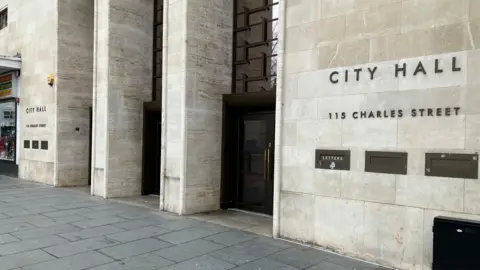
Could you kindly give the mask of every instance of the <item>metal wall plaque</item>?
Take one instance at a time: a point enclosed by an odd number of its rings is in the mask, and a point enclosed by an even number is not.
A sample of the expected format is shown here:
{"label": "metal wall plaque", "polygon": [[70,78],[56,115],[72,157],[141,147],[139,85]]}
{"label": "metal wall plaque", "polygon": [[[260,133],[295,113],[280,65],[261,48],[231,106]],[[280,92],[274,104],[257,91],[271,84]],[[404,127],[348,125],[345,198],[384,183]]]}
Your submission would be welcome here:
{"label": "metal wall plaque", "polygon": [[407,170],[408,154],[405,152],[392,152],[370,151],[365,151],[365,171],[370,172],[390,174],[400,174],[405,175],[407,174]]}
{"label": "metal wall plaque", "polygon": [[478,154],[460,154],[438,153],[425,153],[425,175],[428,176],[449,177],[452,178],[461,178],[478,179]]}
{"label": "metal wall plaque", "polygon": [[39,149],[39,141],[37,140],[33,140],[32,143],[32,149]]}
{"label": "metal wall plaque", "polygon": [[25,149],[29,149],[30,147],[30,140],[24,140],[24,147]]}
{"label": "metal wall plaque", "polygon": [[338,170],[350,170],[350,150],[316,150],[315,155],[315,168],[319,169]]}

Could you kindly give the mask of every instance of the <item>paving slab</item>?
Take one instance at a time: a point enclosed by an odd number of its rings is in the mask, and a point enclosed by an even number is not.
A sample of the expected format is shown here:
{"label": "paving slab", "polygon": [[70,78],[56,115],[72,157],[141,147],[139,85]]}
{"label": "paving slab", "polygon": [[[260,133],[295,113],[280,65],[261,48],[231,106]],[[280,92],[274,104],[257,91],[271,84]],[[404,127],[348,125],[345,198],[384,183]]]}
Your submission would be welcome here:
{"label": "paving slab", "polygon": [[199,270],[225,270],[232,269],[236,266],[234,265],[218,259],[211,256],[205,255],[206,256],[199,257],[189,260],[176,264],[163,268],[161,270],[194,270],[192,269]]}
{"label": "paving slab", "polygon": [[123,260],[99,266],[93,268],[89,268],[89,270],[156,270],[173,264],[175,263],[164,258],[157,256],[153,254],[145,254],[139,256],[133,257]]}
{"label": "paving slab", "polygon": [[0,234],[10,233],[25,230],[32,229],[36,228],[36,227],[30,224],[22,222],[18,223],[14,223],[0,226]]}
{"label": "paving slab", "polygon": [[0,256],[14,254],[43,248],[56,245],[68,243],[69,241],[65,239],[58,236],[45,236],[47,237],[42,237],[31,239],[24,240],[16,242],[0,245]]}
{"label": "paving slab", "polygon": [[108,263],[114,260],[110,258],[97,252],[86,252],[88,253],[79,254],[69,257],[58,259],[37,264],[25,267],[23,267],[23,270],[81,270]]}
{"label": "paving slab", "polygon": [[189,242],[198,239],[217,234],[217,232],[206,228],[200,227],[191,227],[183,230],[165,234],[158,237],[160,239],[167,242],[174,244],[179,244]]}
{"label": "paving slab", "polygon": [[74,225],[78,227],[83,229],[88,228],[98,227],[100,226],[107,225],[124,221],[126,220],[119,217],[115,217],[109,216],[109,217],[90,219],[91,220],[80,221],[72,223]]}
{"label": "paving slab", "polygon": [[182,219],[184,220],[172,221],[166,222],[160,225],[162,227],[168,229],[172,231],[181,230],[191,227],[201,225],[199,224],[204,224],[204,222],[192,219]]}
{"label": "paving slab", "polygon": [[345,267],[347,269],[371,270],[377,270],[379,266],[372,265],[366,262],[358,260],[342,257],[344,256],[334,255],[336,254],[331,254],[327,259],[326,257],[325,263],[331,263]]}
{"label": "paving slab", "polygon": [[172,261],[179,262],[183,261],[204,255],[208,254],[214,251],[225,248],[225,246],[208,241],[201,239],[199,239],[194,241],[182,244],[177,245],[154,252],[155,254],[168,259]]}
{"label": "paving slab", "polygon": [[56,225],[45,227],[21,231],[10,233],[14,236],[18,238],[23,240],[32,238],[36,238],[44,236],[53,235],[61,233],[76,231],[81,230],[77,227],[69,224],[56,224]]}
{"label": "paving slab", "polygon": [[312,266],[317,264],[325,260],[329,257],[333,255],[332,253],[324,252],[310,248],[304,247],[294,247],[292,248],[286,249],[275,254],[270,256],[269,258],[301,269],[305,269]]}
{"label": "paving slab", "polygon": [[90,213],[95,210],[92,210],[88,208],[77,208],[79,209],[62,210],[53,212],[45,213],[44,215],[48,217],[55,218],[65,216],[80,215]]}
{"label": "paving slab", "polygon": [[[116,216],[121,214],[125,214],[129,213],[138,212],[138,209],[127,209],[115,208],[113,209],[109,209],[100,211],[98,210],[89,213],[81,214],[84,216],[93,219],[98,218],[102,218]],[[118,218],[120,218],[119,215]]]}
{"label": "paving slab", "polygon": [[9,243],[14,242],[20,241],[19,239],[9,234],[4,234],[0,235],[0,245]]}
{"label": "paving slab", "polygon": [[60,236],[71,241],[76,241],[88,239],[116,233],[125,232],[125,230],[109,225],[104,225],[106,226],[101,226],[92,228],[84,229],[78,231],[58,234]]}
{"label": "paving slab", "polygon": [[98,250],[103,254],[115,259],[123,259],[134,256],[152,252],[168,247],[170,244],[153,238],[144,239],[135,241],[129,243],[118,245],[111,247]]}
{"label": "paving slab", "polygon": [[137,229],[121,232],[107,235],[108,238],[124,243],[151,237],[159,236],[166,233],[171,232],[168,230],[160,227],[152,226],[147,226],[149,227],[145,227]]}
{"label": "paving slab", "polygon": [[[292,267],[292,266],[275,261],[265,258],[263,258],[243,265],[238,267],[234,268],[234,270],[250,270],[254,269],[269,270],[301,270],[298,268]],[[320,268],[323,270],[333,270],[335,269],[325,268]]]}
{"label": "paving slab", "polygon": [[[158,216],[153,216],[153,215],[148,217],[134,220],[130,220],[122,222],[118,222],[112,225],[122,229],[131,230],[145,227],[153,225],[159,225],[168,222],[168,220]],[[168,230],[169,229],[162,226],[164,228]]]}
{"label": "paving slab", "polygon": [[23,267],[36,264],[47,261],[53,260],[57,259],[55,257],[41,250],[35,250],[33,251],[29,251],[27,252],[10,255],[0,257],[0,270],[6,270],[16,268]]}
{"label": "paving slab", "polygon": [[221,233],[205,238],[207,240],[220,244],[227,246],[235,245],[258,237],[259,236],[252,233],[251,233],[240,231],[234,230],[236,231],[229,231]]}
{"label": "paving slab", "polygon": [[43,208],[27,209],[19,211],[12,211],[4,212],[4,214],[9,215],[7,216],[14,217],[23,216],[37,214],[46,213],[56,211],[56,209],[49,207],[41,207]]}
{"label": "paving slab", "polygon": [[266,257],[282,250],[282,248],[277,246],[271,245],[267,243],[255,239],[233,246],[211,253],[211,255],[215,257],[231,263],[237,265],[241,265],[252,262],[261,258]]}
{"label": "paving slab", "polygon": [[65,257],[100,249],[103,248],[116,245],[119,243],[113,240],[102,237],[98,238],[95,238],[84,240],[63,244],[49,247],[44,249],[47,252],[57,257]]}

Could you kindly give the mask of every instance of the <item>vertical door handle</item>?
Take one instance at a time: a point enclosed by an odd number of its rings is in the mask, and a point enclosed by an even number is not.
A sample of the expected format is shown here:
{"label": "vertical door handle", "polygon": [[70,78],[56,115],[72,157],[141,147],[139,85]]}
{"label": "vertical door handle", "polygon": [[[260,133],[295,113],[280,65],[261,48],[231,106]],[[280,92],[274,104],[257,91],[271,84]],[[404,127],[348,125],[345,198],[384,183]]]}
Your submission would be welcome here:
{"label": "vertical door handle", "polygon": [[264,168],[264,180],[267,181],[268,181],[267,176],[268,178],[267,167],[267,149],[264,149],[264,164],[263,162]]}
{"label": "vertical door handle", "polygon": [[268,147],[266,156],[267,162],[267,169],[266,167],[267,176],[266,180],[269,181],[270,179],[270,150]]}

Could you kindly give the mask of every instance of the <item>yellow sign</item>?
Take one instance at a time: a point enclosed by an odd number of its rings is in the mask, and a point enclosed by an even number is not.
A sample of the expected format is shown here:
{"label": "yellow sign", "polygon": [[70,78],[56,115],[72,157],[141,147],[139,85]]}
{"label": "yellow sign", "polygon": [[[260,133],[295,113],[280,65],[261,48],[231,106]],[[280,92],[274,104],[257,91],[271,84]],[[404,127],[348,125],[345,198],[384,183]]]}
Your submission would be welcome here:
{"label": "yellow sign", "polygon": [[4,98],[12,96],[13,91],[12,74],[8,74],[6,75],[0,76],[0,98]]}

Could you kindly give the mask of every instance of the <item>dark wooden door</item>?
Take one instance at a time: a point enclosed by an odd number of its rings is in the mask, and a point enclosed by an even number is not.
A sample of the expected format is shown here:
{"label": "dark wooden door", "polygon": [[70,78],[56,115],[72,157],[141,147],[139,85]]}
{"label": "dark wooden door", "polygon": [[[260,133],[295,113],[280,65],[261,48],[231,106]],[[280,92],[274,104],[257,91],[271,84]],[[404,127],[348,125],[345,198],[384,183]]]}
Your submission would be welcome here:
{"label": "dark wooden door", "polygon": [[156,110],[150,110],[146,109],[144,117],[144,131],[143,152],[144,150],[143,159],[143,175],[142,194],[147,195],[151,194],[158,195],[160,194],[160,177],[161,147],[161,112]]}
{"label": "dark wooden door", "polygon": [[272,214],[273,210],[273,168],[275,125],[275,117],[273,113],[244,114],[240,119],[239,167],[238,174],[237,203],[239,208],[251,211],[268,214]]}

